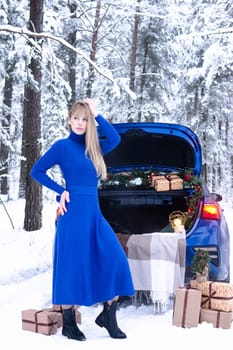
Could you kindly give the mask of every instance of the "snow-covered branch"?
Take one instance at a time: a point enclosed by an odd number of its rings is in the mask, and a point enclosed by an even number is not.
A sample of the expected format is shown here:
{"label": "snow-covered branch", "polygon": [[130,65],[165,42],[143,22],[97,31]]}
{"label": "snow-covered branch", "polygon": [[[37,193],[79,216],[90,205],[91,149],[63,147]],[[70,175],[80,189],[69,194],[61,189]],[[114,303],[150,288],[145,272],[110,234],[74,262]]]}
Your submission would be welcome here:
{"label": "snow-covered branch", "polygon": [[186,39],[190,37],[207,36],[217,35],[228,34],[232,34],[233,32],[233,28],[219,28],[219,29],[207,31],[193,32],[192,32],[188,34],[182,34],[177,36],[176,38],[181,39]]}
{"label": "snow-covered branch", "polygon": [[104,71],[97,66],[82,50],[76,48],[68,42],[62,38],[51,34],[50,33],[42,32],[39,33],[30,31],[25,28],[21,28],[10,25],[0,25],[0,32],[6,32],[15,33],[21,35],[25,35],[29,37],[45,38],[50,39],[57,42],[75,52],[83,59],[93,66],[93,67],[99,74],[103,76],[114,84],[115,90],[117,87],[117,82],[109,75]]}

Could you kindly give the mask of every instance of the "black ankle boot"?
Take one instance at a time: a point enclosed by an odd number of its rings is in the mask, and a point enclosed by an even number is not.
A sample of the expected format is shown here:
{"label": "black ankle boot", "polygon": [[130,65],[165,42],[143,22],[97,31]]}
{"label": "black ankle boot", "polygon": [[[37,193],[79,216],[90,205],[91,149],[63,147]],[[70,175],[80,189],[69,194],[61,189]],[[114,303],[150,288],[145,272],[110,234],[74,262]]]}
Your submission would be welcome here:
{"label": "black ankle boot", "polygon": [[82,341],[86,340],[86,338],[84,334],[80,331],[77,325],[75,317],[75,312],[73,308],[68,308],[70,309],[63,309],[62,314],[63,312],[63,322],[62,335],[66,336],[70,339],[72,339]]}
{"label": "black ankle boot", "polygon": [[109,334],[112,338],[115,338],[122,339],[127,337],[126,334],[121,331],[117,324],[116,316],[117,302],[113,302],[110,306],[107,302],[105,302],[103,311],[100,314],[96,319],[95,321],[98,326],[106,328]]}

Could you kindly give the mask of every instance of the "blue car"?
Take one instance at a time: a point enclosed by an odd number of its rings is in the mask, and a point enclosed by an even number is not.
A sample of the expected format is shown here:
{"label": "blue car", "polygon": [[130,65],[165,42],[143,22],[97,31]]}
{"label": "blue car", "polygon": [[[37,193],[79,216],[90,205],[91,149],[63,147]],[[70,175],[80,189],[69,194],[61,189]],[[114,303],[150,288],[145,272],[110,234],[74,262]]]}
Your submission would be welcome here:
{"label": "blue car", "polygon": [[121,142],[117,148],[105,156],[109,178],[99,183],[99,195],[101,210],[115,232],[127,237],[131,234],[137,234],[172,231],[173,229],[170,219],[172,213],[179,213],[183,214],[186,239],[186,266],[185,279],[186,283],[193,278],[192,261],[197,249],[203,249],[209,252],[211,260],[209,268],[209,280],[229,282],[230,278],[230,242],[228,226],[222,209],[220,205],[221,196],[210,192],[202,176],[202,155],[201,146],[197,136],[191,129],[183,125],[168,123],[120,123],[114,125],[121,136]]}

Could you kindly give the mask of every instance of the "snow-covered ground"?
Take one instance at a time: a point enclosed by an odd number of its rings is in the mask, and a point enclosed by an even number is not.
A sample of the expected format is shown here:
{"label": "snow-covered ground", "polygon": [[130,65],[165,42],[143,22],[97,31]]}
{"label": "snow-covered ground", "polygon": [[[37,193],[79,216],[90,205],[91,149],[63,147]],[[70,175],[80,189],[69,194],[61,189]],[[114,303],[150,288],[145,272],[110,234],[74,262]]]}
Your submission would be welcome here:
{"label": "snow-covered ground", "polygon": [[[64,350],[68,346],[69,350],[76,349],[85,349],[92,350],[96,348],[103,350],[146,348],[165,350],[175,348],[180,349],[219,349],[225,346],[230,348],[233,343],[233,329],[218,329],[207,323],[199,324],[197,328],[185,329],[172,325],[172,309],[162,314],[153,314],[153,305],[137,307],[133,305],[126,307],[121,307],[118,313],[118,323],[120,327],[127,335],[127,339],[120,340],[110,338],[105,330],[97,326],[94,322],[95,318],[102,308],[101,305],[90,307],[80,307],[82,322],[80,328],[86,335],[88,341],[80,342],[69,340],[61,335],[61,328],[55,335],[49,336],[22,330],[21,317],[21,311],[25,309],[39,309],[51,306],[51,280],[52,274],[51,267],[54,230],[54,220],[56,204],[46,204],[44,208],[44,220],[43,227],[40,231],[26,232],[22,229],[24,214],[24,200],[18,200],[4,203],[12,219],[15,228],[13,229],[10,221],[5,212],[2,204],[0,204],[0,338],[0,349],[9,350],[19,347],[25,350],[34,349]],[[225,214],[227,218],[231,234],[233,231],[233,224],[232,209],[225,205]]]}

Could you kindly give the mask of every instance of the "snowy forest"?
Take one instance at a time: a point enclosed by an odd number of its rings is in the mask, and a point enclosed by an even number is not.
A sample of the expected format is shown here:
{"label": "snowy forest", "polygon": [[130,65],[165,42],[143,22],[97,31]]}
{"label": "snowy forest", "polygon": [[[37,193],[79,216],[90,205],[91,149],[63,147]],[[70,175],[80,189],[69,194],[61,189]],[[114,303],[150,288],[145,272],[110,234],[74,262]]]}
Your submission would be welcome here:
{"label": "snowy forest", "polygon": [[203,153],[203,175],[211,191],[219,193],[223,196],[223,200],[232,206],[233,186],[233,141],[231,135],[233,128],[233,0],[116,0],[112,1],[64,0],[6,0],[0,4],[0,100],[1,104],[0,123],[0,195],[5,201],[26,198],[24,228],[29,231],[39,229],[41,225],[41,215],[43,203],[46,194],[29,176],[30,169],[41,153],[45,150],[56,140],[67,135],[67,116],[68,110],[74,101],[88,97],[95,99],[99,110],[110,122],[160,122],[179,123],[189,126],[199,137]]}

